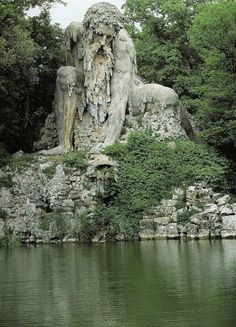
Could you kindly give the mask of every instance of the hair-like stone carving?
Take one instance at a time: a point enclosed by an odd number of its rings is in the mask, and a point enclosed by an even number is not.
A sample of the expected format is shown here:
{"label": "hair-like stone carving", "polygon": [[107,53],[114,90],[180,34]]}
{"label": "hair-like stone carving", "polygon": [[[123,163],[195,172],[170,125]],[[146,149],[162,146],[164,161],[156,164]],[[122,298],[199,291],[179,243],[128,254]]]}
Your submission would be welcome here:
{"label": "hair-like stone carving", "polygon": [[84,27],[88,32],[90,29],[94,29],[98,34],[100,24],[103,24],[107,26],[115,28],[117,30],[124,28],[124,25],[125,21],[124,17],[115,5],[105,2],[101,2],[91,6],[87,11],[84,18],[83,23]]}
{"label": "hair-like stone carving", "polygon": [[65,32],[65,36],[66,56],[66,64],[69,66],[73,66],[77,67],[82,59],[83,59],[83,45],[84,29],[82,23],[78,22],[73,22],[66,28]]}

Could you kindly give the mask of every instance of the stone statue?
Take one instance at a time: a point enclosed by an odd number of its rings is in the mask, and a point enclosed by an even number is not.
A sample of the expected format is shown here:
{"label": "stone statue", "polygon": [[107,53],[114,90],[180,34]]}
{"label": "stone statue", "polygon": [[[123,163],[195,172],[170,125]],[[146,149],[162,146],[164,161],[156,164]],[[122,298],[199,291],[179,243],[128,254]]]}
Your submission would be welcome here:
{"label": "stone statue", "polygon": [[124,18],[116,7],[110,3],[102,2],[94,5],[89,8],[82,23],[74,22],[69,25],[65,32],[66,36],[67,66],[61,67],[58,71],[54,105],[59,144],[56,148],[40,153],[47,154],[61,153],[70,151],[73,147],[78,148],[88,145],[100,145],[105,146],[113,143],[119,139],[127,121],[131,124],[131,130],[138,129],[137,122],[142,121],[143,129],[149,127],[163,138],[173,136],[185,136],[194,137],[194,133],[186,113],[182,107],[177,94],[172,89],[156,84],[144,84],[137,75],[136,56],[134,44],[124,26]]}

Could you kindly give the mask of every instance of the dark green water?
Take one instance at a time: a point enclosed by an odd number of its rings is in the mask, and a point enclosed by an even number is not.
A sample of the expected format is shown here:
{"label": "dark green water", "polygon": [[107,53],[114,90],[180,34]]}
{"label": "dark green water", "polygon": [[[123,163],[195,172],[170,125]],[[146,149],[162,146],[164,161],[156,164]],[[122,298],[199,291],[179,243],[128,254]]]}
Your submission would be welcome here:
{"label": "dark green water", "polygon": [[137,327],[182,326],[231,327],[236,326],[236,241],[209,241],[196,242],[160,241],[152,242],[80,245],[69,245],[60,247],[44,246],[6,250],[0,249],[0,326],[21,327],[29,326],[98,327]]}

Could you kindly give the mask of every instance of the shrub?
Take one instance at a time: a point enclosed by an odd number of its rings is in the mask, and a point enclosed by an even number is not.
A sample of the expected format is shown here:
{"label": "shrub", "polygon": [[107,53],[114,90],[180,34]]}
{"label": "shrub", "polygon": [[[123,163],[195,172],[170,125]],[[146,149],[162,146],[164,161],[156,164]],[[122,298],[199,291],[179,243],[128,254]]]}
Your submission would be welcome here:
{"label": "shrub", "polygon": [[72,167],[85,171],[87,167],[86,158],[88,151],[86,150],[82,150],[78,151],[70,152],[64,155],[62,159],[62,164],[64,164],[68,167]]}
{"label": "shrub", "polygon": [[228,165],[226,160],[218,156],[214,150],[204,145],[192,142],[184,139],[176,140],[174,145],[167,141],[159,141],[153,136],[147,133],[134,132],[128,139],[128,143],[116,143],[106,148],[104,152],[118,162],[119,167],[118,172],[118,181],[113,180],[113,185],[108,187],[112,190],[111,196],[104,199],[103,195],[98,195],[98,205],[95,211],[93,220],[96,225],[97,230],[105,229],[110,234],[124,233],[127,239],[131,239],[135,237],[138,229],[138,223],[144,212],[157,204],[161,199],[170,197],[172,191],[174,187],[185,187],[192,184],[196,181],[205,181],[211,186],[218,190],[227,190],[226,176]]}
{"label": "shrub", "polygon": [[56,171],[56,169],[57,163],[54,164],[44,169],[43,172],[50,180],[54,175]]}
{"label": "shrub", "polygon": [[10,157],[6,150],[0,146],[0,168],[6,165],[6,163],[7,165],[9,161],[9,157]]}
{"label": "shrub", "polygon": [[52,234],[59,238],[63,238],[67,231],[68,227],[67,221],[66,217],[62,214],[58,212],[53,212],[44,215],[41,217],[40,226],[41,229],[47,231],[51,231]]}
{"label": "shrub", "polygon": [[190,217],[195,214],[199,212],[198,211],[193,209],[193,210],[181,212],[182,213],[178,213],[177,218],[177,222],[181,223],[185,223],[189,221]]}
{"label": "shrub", "polygon": [[14,157],[13,155],[8,163],[15,168],[16,168],[20,171],[23,170],[28,167],[33,163],[37,161],[37,158],[32,154],[22,154],[24,155]]}
{"label": "shrub", "polygon": [[14,233],[11,229],[5,228],[4,235],[5,236],[1,239],[0,240],[0,247],[10,248],[18,246],[21,244],[21,240],[19,236]]}

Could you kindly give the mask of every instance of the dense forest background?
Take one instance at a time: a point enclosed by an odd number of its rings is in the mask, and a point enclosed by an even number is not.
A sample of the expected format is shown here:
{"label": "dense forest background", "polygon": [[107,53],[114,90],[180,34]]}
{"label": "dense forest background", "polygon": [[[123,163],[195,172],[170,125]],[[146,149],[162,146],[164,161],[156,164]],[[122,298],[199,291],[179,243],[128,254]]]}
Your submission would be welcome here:
{"label": "dense forest background", "polygon": [[[212,146],[223,155],[234,162],[236,161],[236,109],[235,105],[236,41],[236,2],[231,0],[127,0],[123,9],[128,22],[127,27],[136,45],[139,73],[145,81],[159,83],[172,88],[178,93],[184,106],[195,118],[199,130],[198,141]],[[51,3],[61,1],[49,0],[2,0],[0,6],[0,135],[0,146],[11,153],[20,149],[26,152],[32,151],[33,141],[37,140],[40,130],[48,113],[52,110],[52,105],[55,85],[56,71],[64,62],[63,31],[59,25],[51,23],[49,11]],[[25,14],[29,8],[37,5],[42,9],[38,17],[29,17]]]}

